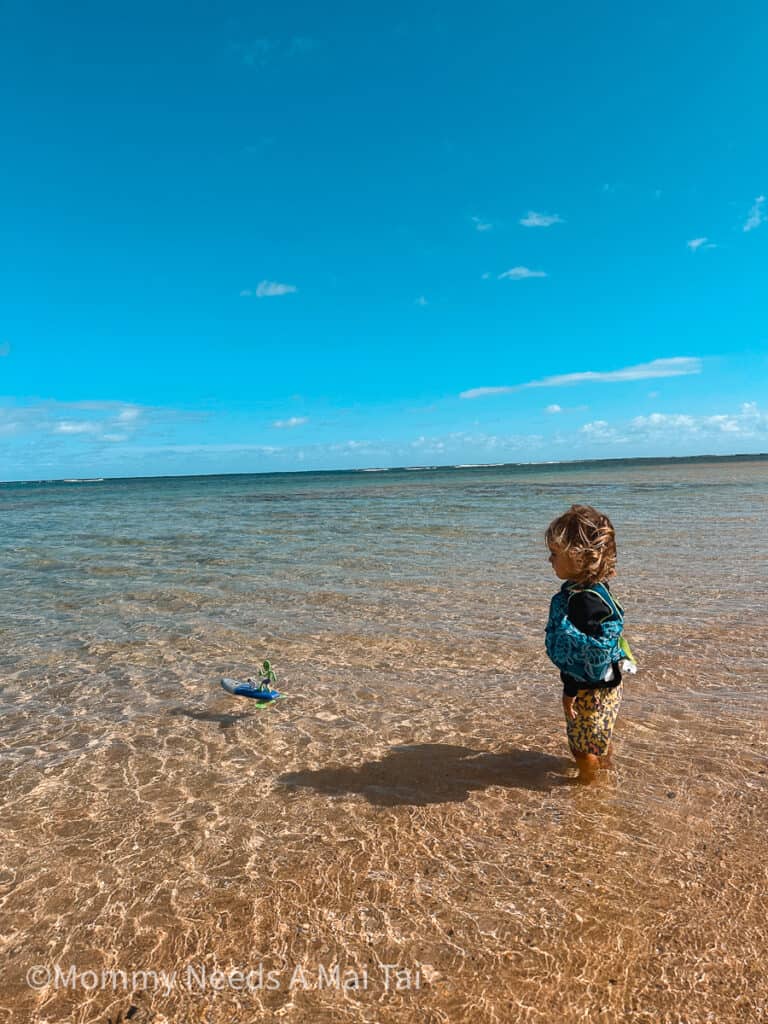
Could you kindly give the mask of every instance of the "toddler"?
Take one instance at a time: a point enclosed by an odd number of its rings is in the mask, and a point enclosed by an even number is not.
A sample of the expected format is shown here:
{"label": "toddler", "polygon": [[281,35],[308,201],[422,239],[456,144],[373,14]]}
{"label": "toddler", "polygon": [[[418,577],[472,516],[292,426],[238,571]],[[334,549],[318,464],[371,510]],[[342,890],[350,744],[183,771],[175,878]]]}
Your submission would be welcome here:
{"label": "toddler", "polygon": [[552,600],[546,630],[546,648],[548,656],[560,670],[564,686],[563,701],[569,746],[578,766],[580,781],[589,782],[601,764],[607,764],[612,733],[622,698],[622,670],[635,672],[634,660],[622,635],[624,616],[623,608],[610,592],[607,580],[615,574],[616,548],[614,529],[608,517],[589,506],[575,505],[550,524],[545,536],[554,573],[565,582]]}

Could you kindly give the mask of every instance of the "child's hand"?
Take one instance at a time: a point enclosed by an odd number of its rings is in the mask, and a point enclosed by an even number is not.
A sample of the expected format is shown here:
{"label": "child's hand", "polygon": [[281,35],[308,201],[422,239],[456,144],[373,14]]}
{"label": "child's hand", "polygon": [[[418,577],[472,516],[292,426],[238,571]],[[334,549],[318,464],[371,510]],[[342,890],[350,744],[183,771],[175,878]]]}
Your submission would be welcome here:
{"label": "child's hand", "polygon": [[575,698],[567,695],[563,695],[562,702],[566,717],[574,720],[577,717],[574,705],[575,703]]}

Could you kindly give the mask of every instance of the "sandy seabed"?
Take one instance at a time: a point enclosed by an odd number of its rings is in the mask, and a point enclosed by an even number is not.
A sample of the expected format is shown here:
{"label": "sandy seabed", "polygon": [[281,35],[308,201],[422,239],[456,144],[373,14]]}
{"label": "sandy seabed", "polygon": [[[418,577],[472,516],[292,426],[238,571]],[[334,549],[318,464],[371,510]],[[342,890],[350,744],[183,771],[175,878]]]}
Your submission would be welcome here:
{"label": "sandy seabed", "polygon": [[[392,482],[243,480],[116,483],[105,492],[57,490],[4,495],[5,621],[0,663],[0,1024],[245,1024],[271,1020],[309,1024],[625,1024],[758,1024],[767,1020],[768,629],[763,616],[768,463],[754,464],[477,472]],[[567,749],[557,674],[543,655],[543,624],[554,587],[541,534],[549,517],[578,497],[609,507],[620,530],[620,595],[642,671],[628,680],[614,738],[615,764],[590,787],[578,786]],[[217,679],[247,673],[266,655],[274,660],[286,698],[265,709],[223,693]]]}
{"label": "sandy seabed", "polygon": [[[330,683],[303,689],[300,680],[321,675],[318,664],[290,662],[283,681],[289,697],[266,709],[213,692],[201,703],[196,682],[187,675],[187,693],[126,725],[93,750],[74,720],[59,736],[61,763],[37,772],[32,748],[7,781],[2,873],[4,976],[0,997],[1,1021],[229,1024],[254,1021],[363,1022],[754,1022],[766,1019],[766,700],[734,691],[726,708],[721,696],[671,689],[676,666],[649,666],[628,687],[615,737],[616,765],[589,788],[575,784],[551,672],[486,676],[467,694],[470,667],[455,661],[428,679],[401,675],[382,684],[365,644],[348,637],[346,660]],[[195,657],[181,648],[97,651],[127,670],[155,660]],[[53,974],[29,978],[25,976],[36,964]],[[551,694],[546,706],[530,697],[535,690]]]}

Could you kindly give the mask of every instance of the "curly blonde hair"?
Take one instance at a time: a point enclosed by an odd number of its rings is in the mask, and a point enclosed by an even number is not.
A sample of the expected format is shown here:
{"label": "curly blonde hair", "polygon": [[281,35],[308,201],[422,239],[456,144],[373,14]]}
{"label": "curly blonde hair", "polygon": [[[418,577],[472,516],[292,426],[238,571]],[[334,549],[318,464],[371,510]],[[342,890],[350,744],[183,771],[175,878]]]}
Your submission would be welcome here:
{"label": "curly blonde hair", "polygon": [[574,504],[563,514],[551,522],[546,531],[545,538],[549,547],[566,552],[579,572],[573,582],[589,584],[604,581],[615,575],[617,557],[614,527],[608,517],[590,506]]}

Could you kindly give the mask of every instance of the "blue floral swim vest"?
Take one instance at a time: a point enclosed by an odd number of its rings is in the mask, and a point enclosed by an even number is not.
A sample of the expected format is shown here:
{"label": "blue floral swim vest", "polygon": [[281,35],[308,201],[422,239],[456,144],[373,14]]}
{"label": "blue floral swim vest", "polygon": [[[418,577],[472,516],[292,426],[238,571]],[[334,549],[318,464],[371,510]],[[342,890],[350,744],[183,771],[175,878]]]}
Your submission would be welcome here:
{"label": "blue floral swim vest", "polygon": [[[551,661],[563,672],[577,680],[595,684],[602,682],[612,665],[625,656],[620,645],[623,630],[624,616],[623,609],[604,584],[598,583],[588,586],[566,581],[552,599],[545,634],[546,652]],[[571,595],[578,592],[591,592],[599,596],[606,605],[606,617],[602,622],[602,635],[598,637],[589,636],[576,628],[567,615],[568,602]]]}

